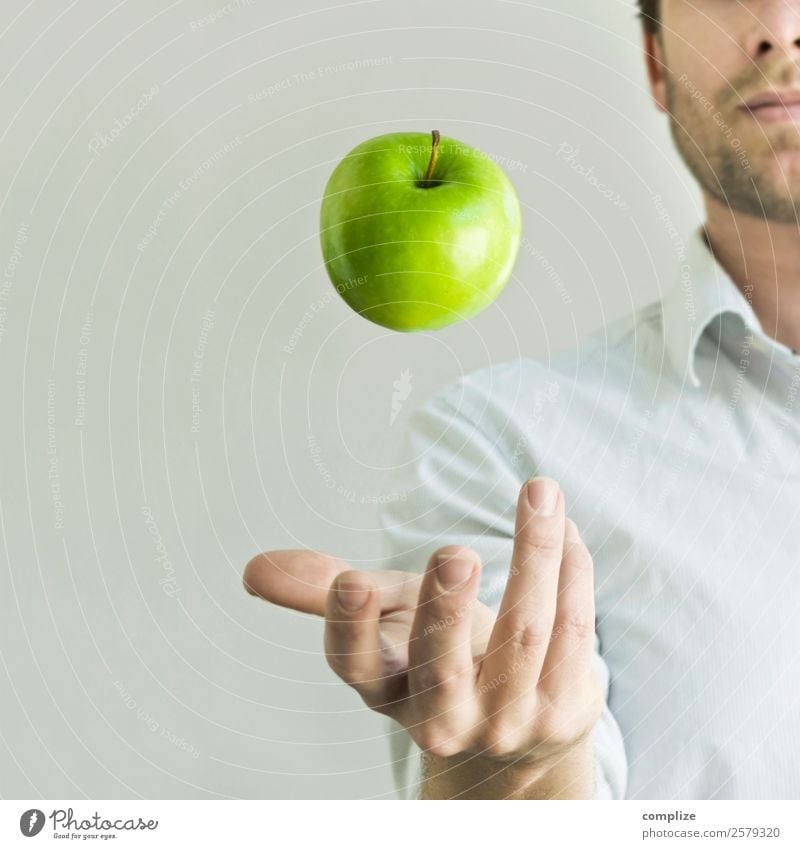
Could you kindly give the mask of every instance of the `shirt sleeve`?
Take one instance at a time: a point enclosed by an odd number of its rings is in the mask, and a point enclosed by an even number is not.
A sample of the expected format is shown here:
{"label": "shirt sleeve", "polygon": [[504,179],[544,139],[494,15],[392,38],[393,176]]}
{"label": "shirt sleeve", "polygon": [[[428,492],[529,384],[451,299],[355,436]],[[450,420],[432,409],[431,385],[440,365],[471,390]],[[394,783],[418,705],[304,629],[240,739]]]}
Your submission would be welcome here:
{"label": "shirt sleeve", "polygon": [[[464,384],[459,382],[439,392],[413,413],[403,440],[403,449],[393,476],[394,488],[379,517],[386,547],[385,568],[422,572],[433,550],[448,544],[468,545],[479,554],[483,567],[478,599],[496,612],[504,591],[512,553],[516,500],[526,476],[501,447],[503,423],[483,413],[483,427],[476,426],[477,416],[462,412]],[[600,652],[599,640],[595,634],[594,666],[603,687],[604,701],[602,716],[593,732],[594,790],[595,799],[623,799],[626,787],[627,765],[622,734],[608,706],[609,672]],[[385,730],[388,736],[393,775],[399,798],[419,799],[422,780],[420,750],[407,732],[395,721],[387,718]]]}

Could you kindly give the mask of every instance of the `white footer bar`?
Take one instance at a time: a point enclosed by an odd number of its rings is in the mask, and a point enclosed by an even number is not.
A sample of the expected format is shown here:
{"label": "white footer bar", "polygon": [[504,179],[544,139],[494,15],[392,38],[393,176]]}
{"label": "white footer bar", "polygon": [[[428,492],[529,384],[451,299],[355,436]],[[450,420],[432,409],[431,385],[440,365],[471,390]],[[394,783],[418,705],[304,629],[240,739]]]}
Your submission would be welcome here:
{"label": "white footer bar", "polygon": [[0,843],[1,847],[76,844],[180,848],[214,846],[239,849],[250,847],[294,846],[321,849],[343,846],[353,849],[415,849],[419,846],[512,849],[522,846],[581,846],[590,849],[644,847],[774,847],[778,849],[800,847],[800,803],[794,801],[556,802],[250,801],[178,801],[148,800],[60,801],[0,801]]}

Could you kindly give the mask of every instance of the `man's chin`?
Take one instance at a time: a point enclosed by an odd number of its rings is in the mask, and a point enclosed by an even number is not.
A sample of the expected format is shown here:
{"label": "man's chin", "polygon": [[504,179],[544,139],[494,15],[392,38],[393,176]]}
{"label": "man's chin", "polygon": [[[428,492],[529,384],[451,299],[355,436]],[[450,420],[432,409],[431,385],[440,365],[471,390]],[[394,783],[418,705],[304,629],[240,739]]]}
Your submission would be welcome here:
{"label": "man's chin", "polygon": [[777,196],[785,196],[789,203],[794,196],[795,201],[800,200],[800,145],[795,147],[774,149],[767,154],[759,157],[748,163],[749,167],[744,169],[746,174],[759,186]]}

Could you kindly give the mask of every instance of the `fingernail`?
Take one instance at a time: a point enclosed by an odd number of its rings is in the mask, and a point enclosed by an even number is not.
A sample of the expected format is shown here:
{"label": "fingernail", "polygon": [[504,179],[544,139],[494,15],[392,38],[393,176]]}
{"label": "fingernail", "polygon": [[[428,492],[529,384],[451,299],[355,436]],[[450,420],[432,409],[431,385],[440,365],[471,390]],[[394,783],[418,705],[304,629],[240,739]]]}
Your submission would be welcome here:
{"label": "fingernail", "polygon": [[545,478],[533,478],[527,484],[527,493],[530,505],[535,510],[537,514],[544,516],[550,516],[555,513],[558,500],[559,487],[552,480]]}
{"label": "fingernail", "polygon": [[350,612],[354,612],[364,607],[367,601],[369,594],[368,590],[356,584],[344,582],[336,585],[337,599],[342,608]]}
{"label": "fingernail", "polygon": [[471,576],[474,564],[471,560],[462,557],[446,555],[439,555],[437,558],[437,575],[440,583],[446,590],[451,590],[466,582]]}

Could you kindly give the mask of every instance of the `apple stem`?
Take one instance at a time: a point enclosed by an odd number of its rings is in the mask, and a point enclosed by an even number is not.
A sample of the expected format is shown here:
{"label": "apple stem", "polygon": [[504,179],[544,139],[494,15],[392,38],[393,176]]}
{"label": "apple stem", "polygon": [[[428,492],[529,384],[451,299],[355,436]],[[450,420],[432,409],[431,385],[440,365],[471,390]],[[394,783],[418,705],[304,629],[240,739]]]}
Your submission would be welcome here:
{"label": "apple stem", "polygon": [[432,145],[431,154],[426,174],[423,183],[424,188],[430,187],[432,182],[432,176],[438,156],[438,149],[440,141],[440,134],[438,130],[432,130]]}

